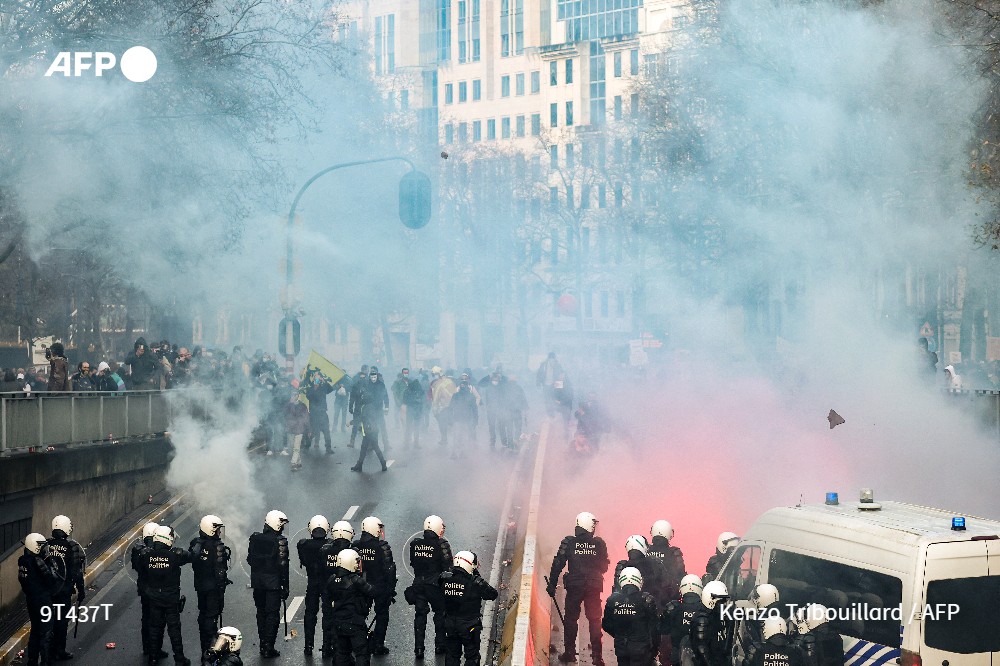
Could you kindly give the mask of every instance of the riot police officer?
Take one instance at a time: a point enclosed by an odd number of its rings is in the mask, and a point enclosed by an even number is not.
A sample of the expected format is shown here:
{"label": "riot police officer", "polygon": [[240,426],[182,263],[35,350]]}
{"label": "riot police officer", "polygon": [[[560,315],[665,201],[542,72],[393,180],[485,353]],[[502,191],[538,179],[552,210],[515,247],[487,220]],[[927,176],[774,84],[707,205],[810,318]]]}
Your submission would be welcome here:
{"label": "riot police officer", "polygon": [[308,655],[313,653],[316,626],[322,592],[326,582],[326,561],[320,551],[332,541],[328,536],[331,526],[323,515],[315,515],[309,521],[307,527],[311,537],[300,539],[296,545],[301,568],[305,568],[307,576],[307,588],[305,597],[304,628],[304,653]]}
{"label": "riot police officer", "polygon": [[798,634],[793,641],[794,645],[801,650],[805,663],[809,666],[829,666],[840,665],[844,663],[843,641],[839,633],[831,627],[828,621],[827,608],[820,604],[811,604],[797,611],[797,623]]}
{"label": "riot police officer", "polygon": [[755,587],[751,593],[749,599],[750,605],[742,618],[737,621],[734,635],[736,640],[742,648],[743,655],[749,651],[749,647],[762,641],[762,621],[768,613],[766,610],[779,602],[779,590],[772,584],[764,583]]}
{"label": "riot police officer", "polygon": [[[690,634],[691,624],[696,614],[705,609],[701,600],[703,586],[701,578],[694,574],[688,574],[682,579],[679,588],[680,599],[669,602],[662,613],[661,620],[661,634],[668,636],[670,648],[669,655],[669,663],[673,666],[678,666],[681,662],[681,650],[686,646],[690,651]],[[666,650],[661,640],[661,650]]]}
{"label": "riot police officer", "polygon": [[189,547],[199,610],[198,621],[201,650],[203,654],[208,649],[216,638],[224,608],[224,598],[226,586],[232,583],[227,577],[231,552],[222,540],[224,525],[219,517],[211,514],[203,517],[199,524],[199,535],[190,542]]}
{"label": "riot police officer", "polygon": [[365,580],[375,588],[374,606],[375,622],[370,639],[370,655],[387,655],[389,651],[385,644],[389,618],[389,608],[396,595],[397,572],[390,546],[384,538],[384,525],[377,517],[369,516],[362,521],[362,535],[353,543],[352,548],[359,554],[363,562],[362,569]]}
{"label": "riot police officer", "polygon": [[174,546],[174,533],[170,526],[162,525],[155,530],[152,546],[142,552],[139,559],[145,582],[149,608],[149,665],[157,664],[157,656],[161,650],[165,627],[170,639],[175,663],[179,666],[187,666],[192,662],[184,656],[180,617],[183,602],[180,592],[180,582],[182,567],[191,561],[190,553]]}
{"label": "riot police officer", "polygon": [[323,597],[324,617],[330,612],[332,632],[337,654],[335,662],[340,665],[348,664],[353,655],[355,666],[370,666],[369,642],[367,630],[367,618],[376,595],[376,589],[360,576],[362,558],[357,551],[348,548],[338,552],[334,574],[327,580]]}
{"label": "riot police officer", "polygon": [[704,586],[701,596],[703,608],[696,612],[691,622],[690,633],[690,644],[694,654],[696,665],[701,666],[724,666],[729,662],[725,647],[726,630],[721,614],[722,605],[729,599],[727,586],[722,581],[711,581]]}
{"label": "riot police officer", "polygon": [[722,532],[717,539],[716,551],[710,558],[706,565],[706,572],[702,582],[708,582],[715,579],[728,558],[731,550],[739,543],[740,539],[735,533],[729,532]]}
{"label": "riot police officer", "polygon": [[618,574],[615,582],[618,589],[609,596],[603,614],[602,627],[614,640],[615,652],[619,666],[652,666],[659,637],[659,618],[654,596],[642,591],[645,580],[637,567],[624,567]]}
{"label": "riot police officer", "polygon": [[54,613],[54,620],[52,632],[51,658],[56,661],[72,659],[73,655],[67,652],[66,647],[69,618],[68,609],[73,606],[72,597],[74,589],[77,595],[76,604],[81,604],[85,600],[86,594],[84,578],[87,564],[86,555],[81,545],[70,537],[73,531],[72,521],[66,515],[58,515],[52,521],[52,538],[48,540],[48,558],[58,576],[62,577],[62,583],[53,593],[52,603],[62,611]]}
{"label": "riot police officer", "polygon": [[659,559],[664,568],[664,575],[662,597],[668,602],[678,599],[680,581],[686,574],[686,568],[682,552],[678,547],[671,545],[670,541],[674,536],[674,528],[667,520],[657,520],[652,525],[650,531],[651,541],[648,548],[648,555]]}
{"label": "riot police officer", "polygon": [[[62,582],[50,563],[46,559],[46,538],[38,533],[30,533],[24,540],[24,552],[18,559],[18,580],[26,599],[28,613],[31,626],[27,650],[27,666],[37,666],[40,658],[43,665],[49,664],[52,620],[51,606],[53,598],[53,590],[58,589]],[[50,612],[46,614],[41,610],[49,606]]]}
{"label": "riot police officer", "polygon": [[[354,529],[348,521],[341,520],[334,524],[329,534],[331,539],[319,549],[319,554],[324,568],[322,576],[324,584],[335,574],[337,557],[341,551],[350,548],[355,534]],[[328,606],[323,603],[323,612],[322,629],[323,633],[322,656],[325,658],[334,656],[335,650],[334,646],[331,619]]]}
{"label": "riot police officer", "polygon": [[554,598],[558,578],[564,566],[568,569],[563,581],[566,589],[564,631],[564,652],[557,657],[564,663],[576,661],[576,640],[582,603],[588,620],[594,666],[603,666],[601,620],[602,615],[601,596],[603,577],[610,565],[606,544],[603,539],[595,535],[598,519],[588,511],[577,515],[574,535],[563,538],[553,561],[547,586],[547,593]]}
{"label": "riot police officer", "polygon": [[240,654],[243,638],[241,632],[234,627],[223,627],[217,633],[211,645],[205,652],[202,662],[203,666],[243,666]]}
{"label": "riot police officer", "polygon": [[743,663],[744,666],[795,666],[803,666],[804,662],[800,650],[791,643],[787,635],[787,625],[785,620],[775,613],[766,617],[762,623],[762,641],[757,642],[752,645]]}
{"label": "riot police officer", "polygon": [[[142,539],[135,542],[132,546],[130,557],[131,568],[136,572],[137,594],[140,598],[141,616],[141,636],[143,656],[150,656],[149,637],[149,608],[148,599],[145,589],[145,570],[141,565],[141,557],[143,552],[152,547],[155,530],[160,526],[154,522],[147,522],[142,528]],[[169,654],[161,649],[154,655],[158,660],[166,658]]]}
{"label": "riot police officer", "polygon": [[627,559],[621,560],[616,564],[612,591],[620,591],[619,580],[620,574],[626,567],[633,567],[639,570],[642,575],[644,593],[650,594],[660,606],[665,605],[669,599],[662,599],[664,573],[660,559],[648,556],[648,546],[643,535],[631,535],[627,539],[625,544]]}
{"label": "riot police officer", "polygon": [[481,658],[480,649],[482,627],[482,602],[497,599],[499,592],[480,576],[478,570],[478,559],[475,554],[469,551],[460,551],[453,558],[453,567],[439,575],[439,584],[442,590],[445,613],[444,623],[445,633],[445,666],[459,666],[464,649],[465,666],[479,666]]}
{"label": "riot police officer", "polygon": [[423,536],[410,541],[409,561],[414,573],[414,583],[404,592],[407,602],[415,606],[414,628],[415,642],[414,652],[417,659],[423,659],[425,650],[425,636],[428,613],[433,611],[435,654],[445,654],[445,643],[443,595],[438,580],[440,574],[452,567],[453,557],[449,542],[444,538],[445,526],[443,519],[435,515],[425,518]]}
{"label": "riot police officer", "polygon": [[256,612],[261,658],[277,658],[280,654],[275,648],[280,619],[279,609],[282,601],[288,598],[289,590],[289,556],[287,538],[281,534],[289,519],[282,511],[273,510],[266,513],[264,530],[252,534],[249,539],[247,561],[251,568],[251,584]]}

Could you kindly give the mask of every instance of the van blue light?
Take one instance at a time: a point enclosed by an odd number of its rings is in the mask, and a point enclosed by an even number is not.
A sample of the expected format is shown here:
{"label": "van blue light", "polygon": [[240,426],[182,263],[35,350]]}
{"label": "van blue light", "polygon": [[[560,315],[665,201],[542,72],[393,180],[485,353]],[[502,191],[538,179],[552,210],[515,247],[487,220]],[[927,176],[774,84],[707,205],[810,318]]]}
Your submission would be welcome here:
{"label": "van blue light", "polygon": [[966,530],[966,521],[965,517],[952,517],[952,530],[958,531],[962,531]]}
{"label": "van blue light", "polygon": [[839,496],[837,492],[826,492],[826,499],[825,503],[828,505],[832,505],[834,506],[839,505]]}

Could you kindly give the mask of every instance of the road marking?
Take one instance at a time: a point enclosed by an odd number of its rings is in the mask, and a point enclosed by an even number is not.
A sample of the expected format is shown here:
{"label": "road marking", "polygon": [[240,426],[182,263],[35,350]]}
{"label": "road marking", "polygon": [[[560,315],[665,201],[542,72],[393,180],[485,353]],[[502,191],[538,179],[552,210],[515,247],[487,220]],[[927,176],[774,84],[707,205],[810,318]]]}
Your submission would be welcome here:
{"label": "road marking", "polygon": [[292,621],[297,610],[304,600],[304,596],[295,596],[292,602],[287,607],[283,622],[288,623]]}
{"label": "road marking", "polygon": [[394,459],[389,459],[388,461],[387,459],[386,466],[387,468],[392,466],[395,461]]}
{"label": "road marking", "polygon": [[342,520],[349,521],[353,518],[360,507],[359,505],[352,505],[348,510],[343,516]]}

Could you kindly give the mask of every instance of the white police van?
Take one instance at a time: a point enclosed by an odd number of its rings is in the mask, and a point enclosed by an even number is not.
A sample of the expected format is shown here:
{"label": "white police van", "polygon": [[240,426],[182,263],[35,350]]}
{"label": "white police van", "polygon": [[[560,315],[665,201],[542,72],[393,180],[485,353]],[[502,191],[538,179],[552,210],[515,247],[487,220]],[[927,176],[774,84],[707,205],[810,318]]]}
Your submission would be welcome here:
{"label": "white police van", "polygon": [[870,490],[864,489],[860,502],[840,503],[836,493],[828,493],[826,504],[771,509],[757,519],[725,564],[718,578],[726,583],[733,601],[748,600],[755,584],[771,583],[779,589],[782,614],[787,618],[790,604],[800,608],[812,602],[828,606],[831,623],[844,638],[845,666],[881,666],[886,663],[907,666],[1000,666],[1000,522],[897,502],[876,503]]}

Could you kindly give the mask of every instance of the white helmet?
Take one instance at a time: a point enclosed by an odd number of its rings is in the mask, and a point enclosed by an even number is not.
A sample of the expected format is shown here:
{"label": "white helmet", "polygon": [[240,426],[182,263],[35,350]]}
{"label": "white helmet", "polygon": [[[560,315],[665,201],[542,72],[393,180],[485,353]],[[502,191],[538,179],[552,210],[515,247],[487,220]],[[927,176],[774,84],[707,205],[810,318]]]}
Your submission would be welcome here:
{"label": "white helmet", "polygon": [[809,634],[809,629],[806,618],[807,616],[807,609],[803,607],[796,609],[794,617],[790,619],[796,625],[796,632],[801,635]]}
{"label": "white helmet", "polygon": [[199,524],[200,531],[209,536],[221,536],[221,531],[224,526],[222,519],[217,516],[209,514],[202,518]]}
{"label": "white helmet", "polygon": [[241,648],[243,640],[241,632],[234,627],[224,627],[218,631],[215,644],[213,647],[216,651],[220,651],[224,648],[229,652],[233,653],[238,652]]}
{"label": "white helmet", "polygon": [[54,530],[60,530],[68,536],[72,534],[73,530],[73,525],[71,519],[64,515],[58,515],[52,520],[51,529]]}
{"label": "white helmet", "polygon": [[758,610],[766,608],[775,604],[779,601],[780,597],[778,589],[773,584],[765,583],[755,587],[750,596],[750,600]]}
{"label": "white helmet", "polygon": [[154,522],[147,522],[144,526],[142,532],[142,537],[144,538],[151,537],[155,536],[155,532],[159,525]]}
{"label": "white helmet", "polygon": [[432,367],[431,372],[432,375],[441,375],[442,373],[442,368],[436,365]]}
{"label": "white helmet", "polygon": [[30,552],[36,555],[40,554],[47,541],[45,537],[38,533],[31,533],[25,537],[24,542],[25,548]]}
{"label": "white helmet", "polygon": [[689,593],[696,593],[700,596],[703,589],[703,584],[701,578],[694,574],[687,574],[681,579],[679,587],[679,594],[682,596]]}
{"label": "white helmet", "polygon": [[368,516],[362,522],[362,531],[371,535],[377,538],[384,538],[384,525],[379,518],[372,516]]}
{"label": "white helmet", "polygon": [[701,594],[702,602],[709,610],[714,609],[719,599],[728,599],[729,595],[726,585],[721,581],[709,581],[704,587]]}
{"label": "white helmet", "polygon": [[787,626],[785,620],[778,615],[770,614],[762,620],[762,638],[766,640],[778,634],[787,634]]}
{"label": "white helmet", "polygon": [[583,512],[576,516],[576,526],[584,529],[592,534],[595,533],[597,525],[599,521],[591,512]]}
{"label": "white helmet", "polygon": [[808,605],[805,610],[804,619],[807,630],[810,631],[817,628],[829,620],[827,607],[821,604],[814,603]]}
{"label": "white helmet", "polygon": [[641,535],[630,535],[626,541],[625,546],[626,552],[637,551],[641,552],[645,557],[648,553],[648,547],[645,538]]}
{"label": "white helmet", "polygon": [[339,552],[335,561],[335,565],[352,572],[361,573],[362,561],[358,552],[352,549],[348,548]]}
{"label": "white helmet", "polygon": [[442,518],[436,515],[430,515],[424,520],[423,529],[432,531],[438,535],[438,537],[442,537],[445,532],[445,524]]}
{"label": "white helmet", "polygon": [[626,567],[619,573],[618,580],[618,585],[623,588],[627,585],[633,585],[641,590],[643,585],[643,579],[640,571],[634,567]]}
{"label": "white helmet", "polygon": [[471,575],[478,566],[478,559],[475,554],[470,551],[460,551],[453,557],[453,565],[460,567]]}
{"label": "white helmet", "polygon": [[271,510],[266,514],[264,523],[276,532],[281,532],[285,526],[289,521],[286,515],[282,512],[278,510]]}
{"label": "white helmet", "polygon": [[309,521],[307,527],[311,535],[316,529],[323,529],[324,535],[330,533],[330,523],[323,515],[314,515]]}
{"label": "white helmet", "polygon": [[157,527],[154,534],[154,543],[164,543],[169,547],[173,545],[174,541],[174,534],[172,528],[167,525],[162,525]]}
{"label": "white helmet", "polygon": [[672,539],[674,535],[674,530],[671,524],[665,520],[657,520],[652,525],[650,532],[651,537],[661,536],[667,539],[668,541]]}
{"label": "white helmet", "polygon": [[731,532],[724,532],[719,535],[717,542],[717,552],[721,554],[728,552],[728,550],[738,544],[740,539],[739,536]]}
{"label": "white helmet", "polygon": [[342,539],[353,540],[355,533],[351,525],[348,521],[342,520],[334,524],[330,533],[330,536],[335,539]]}

